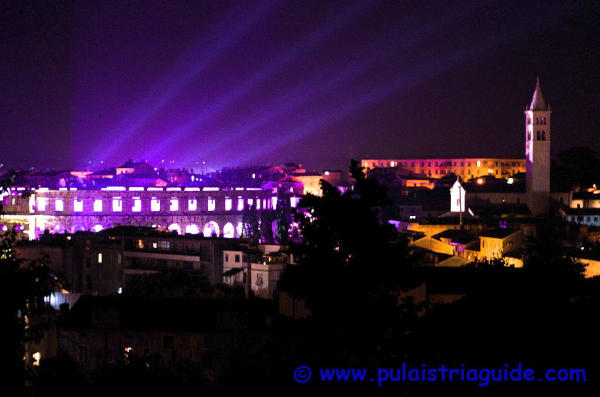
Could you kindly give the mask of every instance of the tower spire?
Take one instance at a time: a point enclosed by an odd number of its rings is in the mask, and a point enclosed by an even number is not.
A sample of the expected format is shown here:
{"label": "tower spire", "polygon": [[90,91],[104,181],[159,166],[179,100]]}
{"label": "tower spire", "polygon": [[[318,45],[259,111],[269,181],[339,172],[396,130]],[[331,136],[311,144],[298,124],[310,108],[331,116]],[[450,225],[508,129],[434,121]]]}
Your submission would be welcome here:
{"label": "tower spire", "polygon": [[547,109],[540,85],[539,77],[538,75],[536,82],[536,86],[532,99],[529,110],[547,110]]}

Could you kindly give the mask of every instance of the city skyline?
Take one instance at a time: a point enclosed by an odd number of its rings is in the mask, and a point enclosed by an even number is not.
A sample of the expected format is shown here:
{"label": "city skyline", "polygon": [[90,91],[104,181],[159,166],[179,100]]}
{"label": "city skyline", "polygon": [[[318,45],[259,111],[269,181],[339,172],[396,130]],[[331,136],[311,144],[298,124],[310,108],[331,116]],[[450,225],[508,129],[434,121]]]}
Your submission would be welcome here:
{"label": "city skyline", "polygon": [[597,7],[585,2],[574,5],[532,3],[495,5],[466,2],[456,5],[402,6],[392,2],[302,2],[271,1],[258,3],[227,2],[182,3],[132,2],[118,6],[94,2],[54,5],[11,5],[4,14],[3,34],[10,39],[2,65],[12,77],[3,90],[8,99],[1,107],[2,127],[7,137],[0,153],[0,163],[21,168],[84,168],[89,160],[117,165],[129,159],[145,159],[159,167],[162,160],[175,160],[174,167],[194,167],[196,162],[205,161],[213,168],[298,161],[308,168],[346,168],[349,158],[438,157],[524,157],[522,142],[523,111],[539,74],[547,101],[556,111],[553,118],[553,151],[581,145],[600,150],[594,139],[600,116],[595,111],[599,73],[596,67]]}

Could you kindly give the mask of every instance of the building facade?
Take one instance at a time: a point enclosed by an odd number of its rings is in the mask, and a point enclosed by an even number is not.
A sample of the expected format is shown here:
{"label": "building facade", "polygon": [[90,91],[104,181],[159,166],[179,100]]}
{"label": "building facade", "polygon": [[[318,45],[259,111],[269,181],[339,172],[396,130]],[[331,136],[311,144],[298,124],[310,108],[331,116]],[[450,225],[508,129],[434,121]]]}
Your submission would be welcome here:
{"label": "building facade", "polygon": [[[215,235],[229,238],[240,237],[242,233],[242,219],[244,209],[249,206],[255,207],[258,211],[275,209],[277,204],[277,193],[270,189],[236,187],[236,188],[202,187],[109,187],[98,190],[78,190],[74,188],[63,188],[58,190],[14,188],[2,198],[4,214],[0,220],[0,229],[5,230],[12,228],[22,232],[31,239],[35,239],[46,230],[50,233],[73,233],[79,231],[99,231],[111,227],[127,225],[165,228],[183,234],[203,234],[208,237]],[[295,206],[298,199],[292,196],[290,205]]]}
{"label": "building facade", "polygon": [[434,178],[440,178],[449,174],[453,174],[459,176],[464,180],[468,180],[479,177],[488,175],[492,175],[498,178],[508,178],[518,173],[522,173],[526,171],[525,160],[518,158],[436,158],[400,159],[361,159],[361,166],[368,170],[375,168],[402,168],[407,170],[413,175],[421,175]]}

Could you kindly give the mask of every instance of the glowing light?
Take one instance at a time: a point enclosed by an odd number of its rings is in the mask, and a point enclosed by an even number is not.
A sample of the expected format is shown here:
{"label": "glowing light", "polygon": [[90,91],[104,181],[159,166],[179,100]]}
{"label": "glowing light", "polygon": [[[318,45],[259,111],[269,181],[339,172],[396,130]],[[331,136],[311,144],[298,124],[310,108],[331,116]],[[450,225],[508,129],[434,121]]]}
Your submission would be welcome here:
{"label": "glowing light", "polygon": [[142,208],[142,201],[140,197],[133,197],[132,200],[133,198],[132,212],[141,212]]}
{"label": "glowing light", "polygon": [[93,211],[96,212],[101,212],[102,210],[102,199],[95,199],[93,205]]}
{"label": "glowing light", "polygon": [[102,226],[98,224],[94,226],[93,229],[94,232],[99,232],[103,230],[103,226]]}
{"label": "glowing light", "polygon": [[235,229],[232,223],[226,223],[223,228],[223,237],[228,238],[234,238],[235,233]]}
{"label": "glowing light", "polygon": [[171,231],[175,231],[179,234],[181,234],[181,229],[179,225],[177,224],[172,224],[168,226],[168,230]]}
{"label": "glowing light", "polygon": [[152,197],[151,202],[151,210],[152,212],[156,212],[160,211],[160,201],[158,198],[154,197]]}
{"label": "glowing light", "polygon": [[40,365],[40,361],[42,356],[40,352],[36,352],[32,354],[33,362],[33,366],[38,366]]}
{"label": "glowing light", "polygon": [[220,190],[219,187],[205,187],[204,186],[203,191],[218,191]]}
{"label": "glowing light", "polygon": [[129,191],[144,191],[144,187],[129,187]]}
{"label": "glowing light", "polygon": [[98,253],[97,258],[97,260],[98,264],[102,264],[103,262],[103,257],[102,253]]}
{"label": "glowing light", "polygon": [[481,167],[481,161],[478,160],[477,163],[477,167]]}
{"label": "glowing light", "polygon": [[62,199],[63,198],[56,198],[55,201],[55,211],[60,212],[64,210],[64,203]]}
{"label": "glowing light", "polygon": [[75,212],[82,212],[83,210],[83,201],[82,199],[74,198],[74,207],[73,207]]}
{"label": "glowing light", "polygon": [[244,201],[242,197],[240,196],[238,196],[238,202],[237,209],[238,211],[242,211],[244,207]]}
{"label": "glowing light", "polygon": [[213,198],[209,197],[207,201],[207,210],[210,211],[214,211],[216,207],[216,200]]}
{"label": "glowing light", "polygon": [[161,187],[149,187],[148,186],[147,191],[163,191],[163,188]]}
{"label": "glowing light", "polygon": [[205,237],[219,236],[219,227],[217,223],[213,221],[209,221],[204,227],[203,233]]}
{"label": "glowing light", "polygon": [[171,198],[170,201],[169,210],[172,211],[178,211],[178,199],[176,198]]}
{"label": "glowing light", "polygon": [[188,200],[188,210],[191,211],[196,211],[197,209],[197,199],[193,198],[192,198]]}
{"label": "glowing light", "polygon": [[253,203],[253,199],[247,199],[247,203],[249,207],[252,207]]}
{"label": "glowing light", "polygon": [[[289,50],[270,61],[267,65],[235,87],[232,91],[214,101],[214,102],[195,118],[171,134],[167,147],[178,143],[179,139],[186,135],[204,123],[210,118],[227,108],[241,97],[252,91],[257,85],[261,84],[276,72],[280,71],[283,67],[296,59],[305,51],[327,38],[338,29],[351,21],[353,17],[365,8],[368,4],[359,2],[347,8],[332,21],[299,42],[292,45]],[[152,151],[147,153],[143,156],[147,158],[152,158],[157,155],[159,150],[165,150],[165,147],[157,147]]]}
{"label": "glowing light", "polygon": [[167,186],[166,191],[181,191],[181,188],[179,187],[168,187]]}
{"label": "glowing light", "polygon": [[[325,171],[324,174],[324,175],[328,176],[330,174],[329,171]],[[392,167],[394,167],[394,163],[392,160]]]}
{"label": "glowing light", "polygon": [[514,180],[511,176],[509,179],[508,177],[507,184],[513,184],[514,182]]}
{"label": "glowing light", "polygon": [[112,204],[112,208],[113,212],[122,212],[122,201],[121,197],[113,197]]}
{"label": "glowing light", "polygon": [[49,203],[49,198],[43,197],[38,197],[37,200],[37,210],[40,211],[45,211],[47,207],[48,201]]}
{"label": "glowing light", "polygon": [[100,190],[107,191],[125,191],[127,190],[126,187],[120,186],[108,186],[110,187],[103,188]]}
{"label": "glowing light", "polygon": [[241,222],[240,221],[237,225],[236,229],[238,237],[241,237],[243,234],[243,223]]}
{"label": "glowing light", "polygon": [[188,234],[199,234],[200,232],[200,231],[199,227],[195,224],[191,224],[187,226],[186,227],[185,232]]}
{"label": "glowing light", "polygon": [[290,205],[292,208],[296,208],[298,203],[300,200],[300,198],[295,196],[294,196],[290,198]]}
{"label": "glowing light", "polygon": [[225,200],[225,209],[226,211],[230,211],[232,208],[232,199],[228,197],[226,197]]}
{"label": "glowing light", "polygon": [[272,203],[272,208],[275,209],[276,209],[278,198],[275,196],[274,195],[271,199]]}
{"label": "glowing light", "polygon": [[117,291],[118,294],[122,294],[123,290],[124,289],[120,286]]}
{"label": "glowing light", "polygon": [[478,178],[476,181],[476,183],[481,185],[482,184],[484,183],[484,179],[482,178]]}
{"label": "glowing light", "polygon": [[[93,158],[104,158],[119,150],[128,139],[150,118],[160,109],[174,98],[186,87],[195,80],[199,73],[211,64],[240,38],[245,36],[242,34],[273,6],[273,2],[263,2],[262,6],[257,6],[249,10],[244,5],[237,7],[224,18],[222,22],[216,25],[179,57],[174,67],[151,87],[148,94],[115,126],[110,135],[110,143],[92,153]],[[212,37],[220,37],[213,41]],[[162,95],[155,95],[158,91]]]}
{"label": "glowing light", "polygon": [[200,188],[198,187],[187,187],[183,190],[186,191],[200,191]]}

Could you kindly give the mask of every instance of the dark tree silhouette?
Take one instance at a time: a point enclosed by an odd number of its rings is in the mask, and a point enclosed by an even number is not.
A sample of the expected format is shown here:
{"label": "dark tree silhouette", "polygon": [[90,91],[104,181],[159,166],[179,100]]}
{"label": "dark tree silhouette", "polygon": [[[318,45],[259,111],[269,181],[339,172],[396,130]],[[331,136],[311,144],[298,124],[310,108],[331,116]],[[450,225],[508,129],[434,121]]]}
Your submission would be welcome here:
{"label": "dark tree silhouette", "polygon": [[277,242],[280,244],[288,244],[290,237],[290,226],[293,220],[293,216],[291,207],[289,194],[288,194],[282,189],[278,190],[277,203],[275,214],[275,218],[276,228],[275,233]]}
{"label": "dark tree silhouette", "polygon": [[261,237],[261,233],[259,219],[259,214],[254,205],[247,204],[242,214],[243,230],[244,235],[248,238],[257,241],[259,241]]}
{"label": "dark tree silhouette", "polygon": [[[323,337],[320,341],[324,350],[332,348],[332,354],[354,355],[375,354],[395,332],[404,333],[399,295],[401,290],[409,285],[402,272],[410,266],[411,260],[406,241],[400,238],[395,229],[381,218],[381,208],[389,204],[385,189],[374,179],[365,177],[357,162],[352,160],[350,171],[355,181],[354,189],[341,194],[337,188],[322,180],[323,197],[307,195],[300,201],[297,216],[304,242],[293,246],[292,250],[296,255],[298,266],[290,266],[282,278],[280,286],[294,298],[305,298]],[[384,349],[386,354],[391,354],[392,349]]]}
{"label": "dark tree silhouette", "polygon": [[[3,385],[5,389],[23,393],[29,381],[28,374],[24,365],[25,346],[27,342],[40,340],[43,331],[48,325],[49,318],[54,311],[43,299],[63,286],[60,279],[51,273],[49,257],[45,256],[36,261],[26,261],[15,256],[14,247],[17,237],[15,232],[9,231],[0,235],[0,279],[2,283],[0,290],[0,320],[2,332],[0,339],[0,357],[5,361],[4,372],[6,381]],[[2,181],[0,193],[5,193],[14,179],[14,173],[10,173],[8,178]]]}

